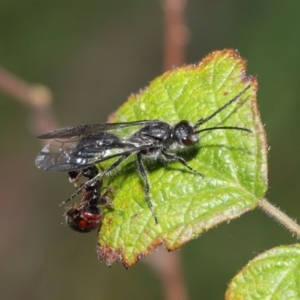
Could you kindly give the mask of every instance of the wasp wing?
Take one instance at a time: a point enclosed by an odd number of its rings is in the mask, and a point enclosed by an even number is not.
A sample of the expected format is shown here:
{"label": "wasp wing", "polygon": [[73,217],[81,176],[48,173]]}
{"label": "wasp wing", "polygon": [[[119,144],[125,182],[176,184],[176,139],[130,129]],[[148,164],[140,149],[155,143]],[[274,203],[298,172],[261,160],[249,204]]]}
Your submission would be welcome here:
{"label": "wasp wing", "polygon": [[67,138],[71,138],[77,136],[81,137],[85,136],[94,135],[101,132],[115,131],[119,131],[123,128],[136,127],[140,127],[157,120],[141,120],[139,121],[130,122],[116,123],[104,123],[100,124],[82,125],[74,127],[67,127],[48,132],[44,134],[38,136],[37,138],[44,139]]}
{"label": "wasp wing", "polygon": [[[49,144],[44,147],[38,155],[35,161],[37,167],[45,171],[58,172],[67,172],[86,168],[102,161],[106,160],[129,153],[133,153],[148,148],[151,144],[146,143],[140,144],[129,140],[132,133],[124,132],[123,128],[117,127],[115,129],[115,133],[105,131],[87,135],[77,136],[73,136],[69,138],[54,138]],[[135,130],[140,127],[130,123]]]}

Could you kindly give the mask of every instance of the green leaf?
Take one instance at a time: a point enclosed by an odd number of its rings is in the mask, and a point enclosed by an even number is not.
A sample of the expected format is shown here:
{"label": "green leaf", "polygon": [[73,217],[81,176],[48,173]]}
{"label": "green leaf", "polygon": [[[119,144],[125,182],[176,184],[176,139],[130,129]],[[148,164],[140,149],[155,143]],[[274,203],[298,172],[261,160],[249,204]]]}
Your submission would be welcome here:
{"label": "green leaf", "polygon": [[247,264],[247,266],[238,274],[234,277],[229,286],[226,293],[226,299],[242,299],[246,300],[263,299],[272,299],[276,300],[291,299],[300,299],[300,245],[298,244],[288,246],[281,246],[270,250],[264,253],[259,255]]}
{"label": "green leaf", "polygon": [[[252,133],[236,130],[221,130],[202,132],[199,144],[180,153],[190,166],[205,175],[204,179],[192,173],[178,162],[168,164],[158,161],[153,162],[145,159],[150,185],[151,199],[160,224],[156,224],[145,199],[144,186],[137,171],[135,155],[126,160],[115,172],[105,179],[105,185],[112,187],[115,191],[113,199],[114,209],[105,209],[105,217],[99,233],[98,256],[109,265],[119,260],[127,267],[132,265],[159,245],[163,243],[168,250],[173,250],[211,228],[222,222],[231,220],[256,207],[259,200],[263,198],[267,188],[267,172],[266,139],[257,108],[255,94],[257,87],[256,78],[245,76],[245,61],[234,50],[215,51],[196,65],[189,65],[167,72],[153,81],[146,89],[131,97],[114,115],[113,122],[127,122],[146,119],[158,119],[174,124],[182,119],[194,123],[201,118],[208,116],[251,84],[251,87],[238,99],[200,128],[216,126],[237,126],[251,129]],[[113,162],[111,161],[101,165],[106,168]]]}

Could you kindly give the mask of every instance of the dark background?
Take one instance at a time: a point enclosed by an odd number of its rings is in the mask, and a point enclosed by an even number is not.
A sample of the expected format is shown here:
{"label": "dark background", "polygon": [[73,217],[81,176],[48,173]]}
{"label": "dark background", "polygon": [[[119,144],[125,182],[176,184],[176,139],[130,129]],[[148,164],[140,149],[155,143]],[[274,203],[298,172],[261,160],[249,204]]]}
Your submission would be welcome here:
{"label": "dark background", "polygon": [[[54,109],[61,126],[105,122],[109,113],[113,112],[125,101],[129,94],[143,88],[155,77],[162,73],[163,15],[160,1],[95,1],[66,1],[0,0],[0,65],[29,82],[46,84],[52,90],[54,97]],[[57,205],[74,190],[67,182],[65,174],[52,174],[40,171],[34,166],[34,158],[42,146],[32,133],[31,110],[0,91],[1,148],[0,153],[1,164],[0,175],[1,188],[0,217],[0,299],[163,299],[161,284],[147,265],[141,262],[128,271],[119,264],[111,268],[98,261],[96,255],[96,233],[81,235],[61,225],[63,209]],[[187,48],[187,63],[197,62],[213,50],[228,48],[238,49],[248,62],[248,74],[257,75],[259,84],[258,101],[270,148],[269,157],[270,186],[267,198],[295,219],[300,216],[299,200],[300,186],[299,154],[300,150],[300,78],[300,1],[283,2],[278,0],[210,1],[193,1],[187,4],[187,21],[190,31],[190,39]],[[258,209],[228,224],[224,224],[182,247],[183,270],[191,299],[222,299],[229,281],[249,260],[262,251],[283,244],[290,244],[297,241],[289,232]]]}

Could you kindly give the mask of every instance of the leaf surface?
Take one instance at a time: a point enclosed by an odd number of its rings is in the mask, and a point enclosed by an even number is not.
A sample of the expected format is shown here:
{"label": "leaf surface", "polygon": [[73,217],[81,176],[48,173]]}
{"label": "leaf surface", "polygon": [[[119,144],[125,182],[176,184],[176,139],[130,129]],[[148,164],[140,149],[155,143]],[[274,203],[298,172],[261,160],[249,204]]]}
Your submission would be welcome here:
{"label": "leaf surface", "polygon": [[247,264],[247,266],[238,274],[234,277],[229,286],[226,293],[226,299],[242,299],[246,300],[271,299],[277,300],[290,299],[300,299],[300,245],[298,244],[288,246],[282,246],[274,248],[264,253],[259,255]]}
{"label": "leaf surface", "polygon": [[[105,179],[105,185],[112,187],[115,192],[113,197],[114,209],[105,209],[105,215],[98,239],[98,256],[110,265],[117,261],[121,261],[128,268],[159,245],[163,243],[168,250],[173,250],[218,224],[236,218],[257,206],[259,200],[263,198],[267,188],[267,156],[265,135],[256,104],[257,81],[254,77],[245,75],[245,61],[233,50],[224,50],[211,53],[198,64],[185,66],[165,73],[151,82],[149,86],[138,94],[131,96],[125,104],[120,107],[113,117],[113,122],[127,122],[146,119],[158,119],[173,124],[185,119],[194,124],[201,118],[205,118],[238,94],[249,85],[252,85],[239,99],[206,123],[201,128],[217,126],[237,126],[251,129],[252,133],[238,130],[217,130],[200,133],[200,140],[197,146],[186,148],[184,152],[177,153],[185,159],[191,167],[205,175],[204,179],[192,173],[178,162],[167,164],[160,161],[143,160],[148,171],[151,199],[160,224],[156,224],[145,199],[144,186],[137,171],[136,156],[132,156],[122,163],[115,172]],[[101,163],[101,166],[107,168],[112,162]]]}

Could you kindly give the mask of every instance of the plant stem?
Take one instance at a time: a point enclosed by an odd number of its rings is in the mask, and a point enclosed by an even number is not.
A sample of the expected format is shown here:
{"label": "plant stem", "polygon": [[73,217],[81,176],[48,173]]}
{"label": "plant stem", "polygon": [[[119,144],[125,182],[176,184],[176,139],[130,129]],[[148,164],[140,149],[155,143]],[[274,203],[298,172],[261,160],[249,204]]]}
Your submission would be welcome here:
{"label": "plant stem", "polygon": [[34,135],[43,133],[57,128],[57,124],[56,119],[52,111],[52,94],[49,88],[43,85],[34,85],[30,84],[4,69],[5,68],[0,67],[0,89],[10,96],[17,100],[28,107],[32,113],[32,130]]}
{"label": "plant stem", "polygon": [[278,208],[272,204],[266,199],[264,199],[260,201],[259,205],[261,209],[280,223],[285,227],[291,232],[299,238],[300,236],[300,226],[298,225],[296,221],[295,221],[289,217],[282,211]]}
{"label": "plant stem", "polygon": [[[163,66],[164,71],[168,70],[175,66],[181,66],[185,61],[185,47],[187,40],[188,29],[185,23],[185,8],[187,0],[163,0],[164,18],[164,33]],[[171,253],[166,251],[163,247],[160,247],[158,251],[153,252],[148,261],[151,267],[155,270],[161,281],[164,293],[164,299],[169,300],[184,300],[188,299],[187,289],[182,272],[180,253],[178,250]]]}
{"label": "plant stem", "polygon": [[181,66],[185,61],[185,47],[188,40],[188,29],[185,22],[185,8],[187,0],[163,0],[164,16],[164,24],[165,28],[164,41],[164,48],[163,67],[164,71],[168,70],[175,66]]}

